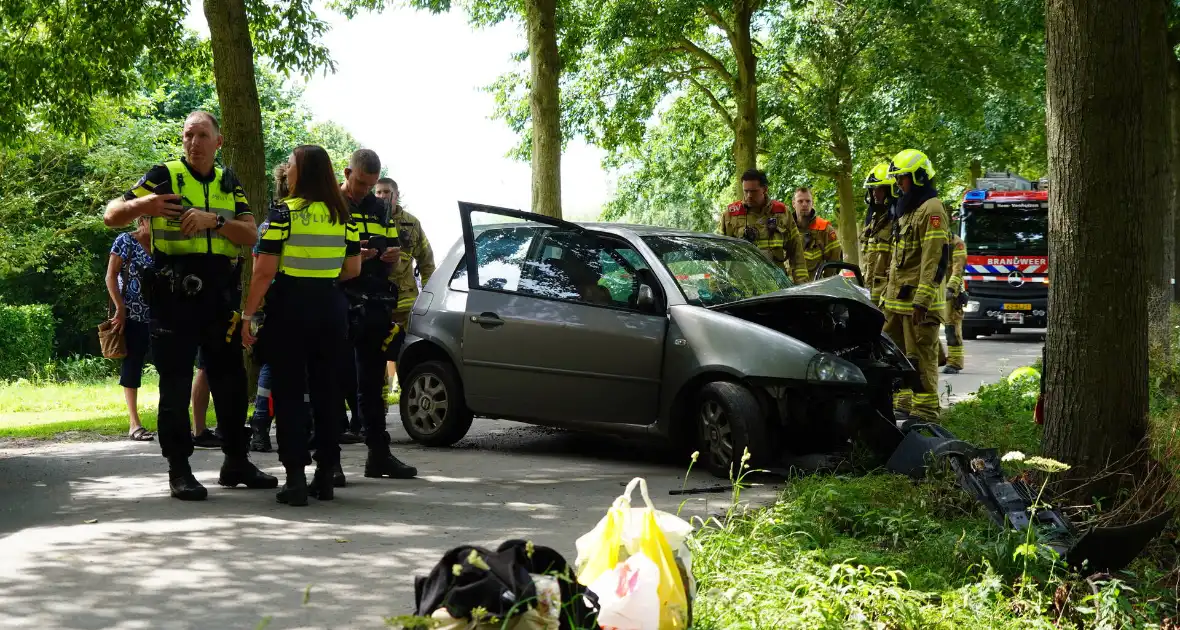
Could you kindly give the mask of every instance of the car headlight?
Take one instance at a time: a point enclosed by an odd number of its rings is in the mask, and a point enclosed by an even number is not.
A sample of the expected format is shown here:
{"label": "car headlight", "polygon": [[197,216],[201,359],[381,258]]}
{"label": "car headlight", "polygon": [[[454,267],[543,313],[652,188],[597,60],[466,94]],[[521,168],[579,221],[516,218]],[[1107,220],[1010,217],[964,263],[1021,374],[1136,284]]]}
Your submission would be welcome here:
{"label": "car headlight", "polygon": [[807,381],[812,382],[862,384],[866,384],[867,380],[860,369],[851,363],[831,354],[819,353],[812,358],[807,368]]}
{"label": "car headlight", "polygon": [[980,301],[970,300],[966,305],[964,309],[965,312],[974,313],[980,311]]}

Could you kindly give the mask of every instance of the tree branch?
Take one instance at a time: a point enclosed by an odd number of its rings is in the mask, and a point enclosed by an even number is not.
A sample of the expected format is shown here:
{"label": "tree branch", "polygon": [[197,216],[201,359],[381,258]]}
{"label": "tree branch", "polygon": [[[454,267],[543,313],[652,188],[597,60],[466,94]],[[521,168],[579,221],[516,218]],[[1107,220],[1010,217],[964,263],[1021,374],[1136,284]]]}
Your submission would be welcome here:
{"label": "tree branch", "polygon": [[710,6],[706,5],[703,8],[705,13],[715,25],[721,29],[732,42],[733,36],[732,29],[716,9]]}
{"label": "tree branch", "polygon": [[734,119],[732,115],[729,111],[716,97],[707,87],[700,83],[696,77],[691,75],[685,75],[688,81],[706,96],[715,110],[719,113],[731,129],[734,127]]}
{"label": "tree branch", "polygon": [[723,80],[731,84],[733,83],[733,78],[731,74],[722,62],[706,50],[698,46],[686,37],[681,36],[680,40],[684,50],[698,57],[714,70]]}

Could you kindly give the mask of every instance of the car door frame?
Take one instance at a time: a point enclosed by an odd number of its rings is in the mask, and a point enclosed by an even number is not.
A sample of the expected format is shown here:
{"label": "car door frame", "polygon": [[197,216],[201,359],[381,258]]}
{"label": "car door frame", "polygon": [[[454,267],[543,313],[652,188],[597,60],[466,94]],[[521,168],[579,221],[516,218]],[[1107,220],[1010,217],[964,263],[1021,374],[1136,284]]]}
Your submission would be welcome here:
{"label": "car door frame", "polygon": [[[480,285],[478,254],[475,242],[475,233],[471,218],[472,212],[482,212],[514,218],[560,230],[566,230],[598,239],[618,242],[633,250],[643,258],[646,265],[651,266],[643,251],[622,236],[602,234],[573,223],[528,212],[478,203],[460,201],[459,206],[464,245],[464,263],[467,269],[467,286],[470,297],[474,292],[519,295],[516,291],[507,291]],[[669,304],[665,289],[657,283],[650,288],[657,293],[656,304],[660,307],[649,312],[615,307],[581,304],[584,308],[621,311],[644,317],[661,318],[667,320]],[[661,363],[653,382],[655,389],[649,421],[653,425],[658,421],[660,402],[662,395],[663,349],[657,360]],[[535,248],[542,246],[543,238],[530,247],[529,257],[536,255]],[[529,299],[551,300],[567,303],[566,301],[540,296],[526,295]],[[664,345],[668,329],[665,325],[660,346]],[[467,357],[463,356],[460,361],[466,371]],[[464,315],[464,320],[472,316],[469,308]],[[469,322],[464,321],[464,329]],[[629,262],[624,261],[625,265],[630,266]]]}

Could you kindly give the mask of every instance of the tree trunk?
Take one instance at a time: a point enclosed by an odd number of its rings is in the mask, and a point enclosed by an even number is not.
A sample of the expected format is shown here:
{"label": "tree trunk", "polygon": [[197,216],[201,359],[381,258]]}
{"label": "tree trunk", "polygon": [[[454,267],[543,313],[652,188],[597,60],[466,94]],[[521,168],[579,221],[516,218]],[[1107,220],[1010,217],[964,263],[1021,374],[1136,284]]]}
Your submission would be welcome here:
{"label": "tree trunk", "polygon": [[556,0],[525,0],[531,74],[530,106],[532,129],[532,212],[556,218],[562,218],[561,201],[561,139],[559,85],[560,61],[557,43],[556,20]]}
{"label": "tree trunk", "polygon": [[[1175,56],[1168,46],[1166,28],[1146,28],[1141,37],[1144,99],[1143,104],[1143,129],[1145,180],[1144,204],[1137,213],[1146,242],[1148,289],[1149,352],[1153,361],[1166,363],[1170,359],[1171,343],[1170,311],[1174,260],[1169,249],[1172,245],[1174,230],[1172,214],[1169,128],[1170,124],[1167,82],[1169,60]],[[1166,25],[1166,8],[1163,0],[1149,0],[1147,25]]]}
{"label": "tree trunk", "polygon": [[1175,284],[1175,279],[1180,278],[1180,258],[1175,249],[1175,238],[1180,232],[1180,159],[1180,62],[1172,52],[1173,48],[1172,42],[1169,41],[1167,59],[1168,105],[1170,159],[1171,195],[1172,241],[1164,246],[1172,258],[1172,291],[1171,296],[1174,301],[1180,301],[1180,293]]}
{"label": "tree trunk", "polygon": [[1143,228],[1123,213],[1110,211],[1110,182],[1118,182],[1119,206],[1138,213],[1145,203],[1141,30],[1150,26],[1145,19],[1146,0],[1093,2],[1089,0],[1049,0],[1046,4],[1047,65],[1047,133],[1051,186],[1049,254],[1055,278],[1051,285],[1045,374],[1047,389],[1043,446],[1047,455],[1074,467],[1057,478],[1057,490],[1072,500],[1086,501],[1092,496],[1111,496],[1124,479],[1106,476],[1085,487],[1080,484],[1099,475],[1109,464],[1134,452],[1147,432],[1147,286]]}
{"label": "tree trunk", "polygon": [[734,120],[734,132],[733,155],[736,169],[735,180],[738,192],[740,189],[740,175],[746,170],[757,167],[757,156],[759,119],[757,89],[757,60],[753,47],[751,34],[752,10],[745,2],[737,1],[735,5],[735,16],[730,37],[731,48],[737,63],[737,72],[734,76],[734,91],[737,110]]}
{"label": "tree trunk", "polygon": [[980,160],[977,158],[971,161],[970,168],[970,180],[972,189],[977,188],[979,179],[983,176],[982,165]]}
{"label": "tree trunk", "polygon": [[[254,64],[254,52],[250,36],[248,18],[243,0],[204,0],[204,11],[209,28],[214,65],[215,80],[221,112],[221,126],[224,142],[222,151],[223,163],[233,169],[240,181],[258,224],[264,219],[267,211],[267,178],[260,106]],[[252,270],[252,256],[244,255],[242,300],[248,293]],[[252,400],[257,381],[257,370],[247,353],[248,392]]]}
{"label": "tree trunk", "polygon": [[838,218],[838,230],[844,261],[859,265],[859,225],[853,188],[852,159],[849,143],[844,131],[838,119],[833,121],[832,128],[833,143],[832,152],[839,165],[835,175],[839,205]]}

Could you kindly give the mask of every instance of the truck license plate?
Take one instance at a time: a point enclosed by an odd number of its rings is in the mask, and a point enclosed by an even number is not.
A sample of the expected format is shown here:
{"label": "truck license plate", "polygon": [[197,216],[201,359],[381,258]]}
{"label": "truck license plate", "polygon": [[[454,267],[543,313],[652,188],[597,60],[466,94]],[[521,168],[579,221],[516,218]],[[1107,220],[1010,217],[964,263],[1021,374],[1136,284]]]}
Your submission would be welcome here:
{"label": "truck license plate", "polygon": [[1019,311],[1032,311],[1032,305],[1027,303],[1006,303],[1002,305],[1004,310]]}
{"label": "truck license plate", "polygon": [[1024,324],[1024,313],[1003,313],[1002,321],[1006,324]]}

